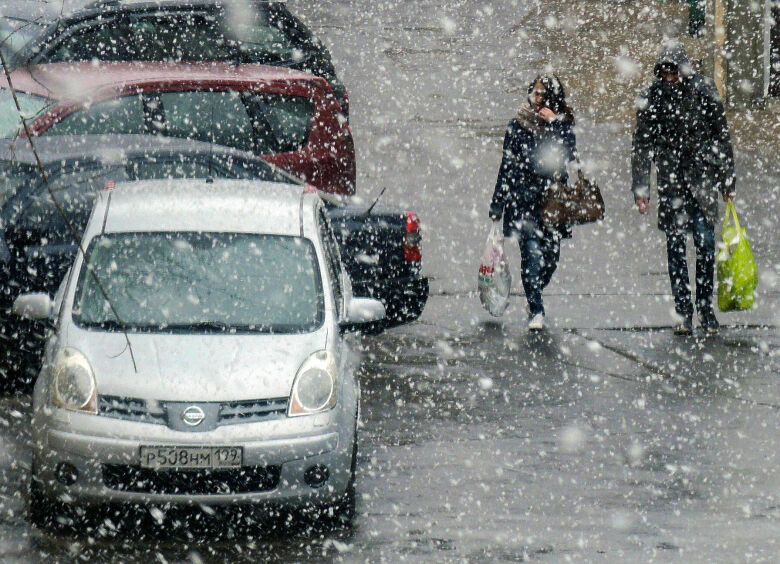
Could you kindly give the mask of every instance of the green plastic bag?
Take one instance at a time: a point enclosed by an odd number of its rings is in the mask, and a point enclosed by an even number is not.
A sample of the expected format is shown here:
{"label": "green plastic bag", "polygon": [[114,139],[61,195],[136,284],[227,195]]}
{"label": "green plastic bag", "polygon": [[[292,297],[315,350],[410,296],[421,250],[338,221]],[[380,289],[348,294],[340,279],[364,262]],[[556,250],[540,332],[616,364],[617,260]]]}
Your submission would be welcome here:
{"label": "green plastic bag", "polygon": [[752,309],[755,301],[754,293],[758,280],[757,268],[750,245],[747,239],[745,230],[740,226],[735,207],[732,201],[728,201],[722,229],[722,244],[717,256],[718,300],[719,309],[724,312]]}

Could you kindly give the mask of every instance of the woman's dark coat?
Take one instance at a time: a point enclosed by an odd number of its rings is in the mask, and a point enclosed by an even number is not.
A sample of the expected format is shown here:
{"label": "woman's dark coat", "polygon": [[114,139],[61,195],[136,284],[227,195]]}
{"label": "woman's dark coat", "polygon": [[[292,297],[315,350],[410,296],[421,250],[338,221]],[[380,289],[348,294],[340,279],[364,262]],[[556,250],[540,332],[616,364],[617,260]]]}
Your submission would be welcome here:
{"label": "woman's dark coat", "polygon": [[[649,198],[651,163],[656,164],[659,199],[658,228],[666,232],[692,229],[689,211],[692,204],[696,203],[712,226],[718,219],[718,193],[726,194],[735,192],[733,153],[724,110],[716,89],[710,81],[693,73],[684,50],[678,46],[662,51],[655,68],[658,78],[637,100],[637,121],[633,139],[632,162],[632,189],[635,199]],[[677,65],[683,78],[680,85],[670,85],[660,77],[660,67],[665,61]]]}
{"label": "woman's dark coat", "polygon": [[[523,236],[542,231],[541,212],[545,190],[556,175],[563,182],[569,182],[565,164],[575,158],[576,144],[572,120],[557,120],[550,124],[540,122],[531,126],[516,118],[509,122],[503,144],[503,155],[490,207],[490,217],[495,220],[502,218],[505,237],[517,233]],[[556,229],[565,237],[571,237],[571,232],[567,225]]]}

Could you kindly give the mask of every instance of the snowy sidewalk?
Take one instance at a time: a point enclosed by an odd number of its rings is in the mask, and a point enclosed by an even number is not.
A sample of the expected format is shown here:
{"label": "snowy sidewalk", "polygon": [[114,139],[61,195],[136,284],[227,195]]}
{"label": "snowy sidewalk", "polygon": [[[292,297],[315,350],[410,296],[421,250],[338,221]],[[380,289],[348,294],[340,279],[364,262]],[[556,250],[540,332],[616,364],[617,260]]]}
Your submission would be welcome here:
{"label": "snowy sidewalk", "polygon": [[[548,324],[552,330],[571,329],[625,329],[670,328],[675,324],[673,303],[671,294],[651,295],[601,295],[544,293]],[[489,322],[525,327],[526,320],[525,299],[523,295],[513,295],[507,312],[500,318],[491,317],[482,307],[476,291],[445,295],[431,295],[419,323],[433,325],[450,331],[466,331],[478,324]],[[765,294],[759,293],[757,307],[749,311],[724,313],[715,311],[725,331],[734,331],[742,327],[764,327],[777,336],[780,325],[780,293],[774,292]]]}

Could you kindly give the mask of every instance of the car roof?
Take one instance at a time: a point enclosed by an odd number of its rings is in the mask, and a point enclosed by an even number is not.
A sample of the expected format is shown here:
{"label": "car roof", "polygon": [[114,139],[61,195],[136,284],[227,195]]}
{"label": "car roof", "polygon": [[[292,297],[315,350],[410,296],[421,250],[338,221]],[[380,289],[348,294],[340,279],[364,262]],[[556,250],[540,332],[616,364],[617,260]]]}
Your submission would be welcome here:
{"label": "car roof", "polygon": [[[108,11],[118,11],[141,10],[149,8],[157,8],[196,7],[227,4],[231,0],[50,0],[46,1],[36,0],[5,0],[0,3],[0,12],[4,16],[27,21],[37,21],[43,23],[49,23],[65,17],[66,18],[76,15],[95,13],[104,13]],[[248,0],[252,4],[262,4],[283,3],[258,0]]]}
{"label": "car roof", "polygon": [[[196,85],[200,83],[215,82],[250,83],[260,85],[268,83],[297,83],[329,89],[326,80],[305,72],[279,67],[256,64],[234,64],[222,62],[88,62],[49,63],[16,69],[10,74],[15,89],[61,100],[78,99],[105,88],[117,90],[141,83],[155,83]],[[7,87],[8,82],[5,76],[0,76],[0,87]]]}
{"label": "car roof", "polygon": [[174,180],[156,180],[119,183],[111,190],[103,192],[98,204],[88,237],[97,234],[92,230],[101,229],[105,232],[157,232],[161,231],[234,232],[260,233],[289,236],[302,236],[304,218],[306,205],[311,208],[318,199],[316,195],[308,192],[302,186],[247,180],[216,180],[212,182],[198,179],[178,179]]}
{"label": "car roof", "polygon": [[[134,134],[96,134],[86,135],[43,136],[34,138],[35,149],[43,165],[78,159],[89,159],[110,164],[151,155],[213,155],[218,158],[232,157],[273,169],[281,175],[289,176],[280,169],[248,152],[207,142],[181,138]],[[36,164],[36,157],[27,138],[0,139],[0,160],[10,160],[27,164]],[[291,177],[291,184],[297,181]]]}

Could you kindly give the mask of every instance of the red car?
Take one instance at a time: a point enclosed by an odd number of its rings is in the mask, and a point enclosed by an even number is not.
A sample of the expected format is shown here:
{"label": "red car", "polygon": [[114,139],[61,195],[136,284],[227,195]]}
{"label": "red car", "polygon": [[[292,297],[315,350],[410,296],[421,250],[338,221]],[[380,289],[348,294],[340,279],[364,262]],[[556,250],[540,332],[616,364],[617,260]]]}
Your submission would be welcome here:
{"label": "red car", "polygon": [[[29,117],[28,126],[33,136],[113,133],[130,134],[154,134],[211,142],[253,152],[269,162],[327,192],[348,195],[354,194],[356,173],[354,144],[347,121],[327,82],[323,79],[303,72],[261,65],[233,65],[225,63],[89,63],[44,64],[12,71],[10,78],[24,112]],[[0,136],[9,137],[15,135],[20,122],[4,76],[0,81]]]}

